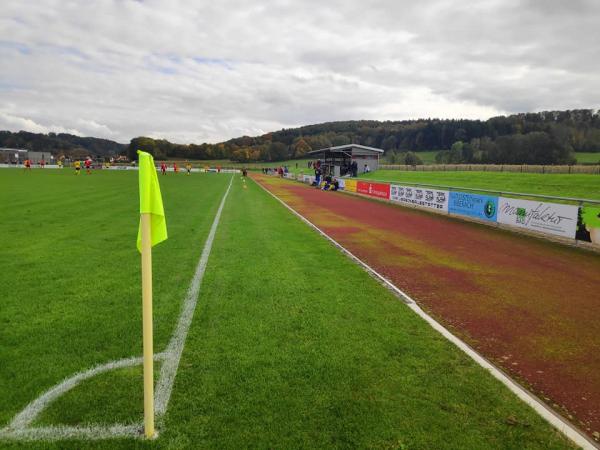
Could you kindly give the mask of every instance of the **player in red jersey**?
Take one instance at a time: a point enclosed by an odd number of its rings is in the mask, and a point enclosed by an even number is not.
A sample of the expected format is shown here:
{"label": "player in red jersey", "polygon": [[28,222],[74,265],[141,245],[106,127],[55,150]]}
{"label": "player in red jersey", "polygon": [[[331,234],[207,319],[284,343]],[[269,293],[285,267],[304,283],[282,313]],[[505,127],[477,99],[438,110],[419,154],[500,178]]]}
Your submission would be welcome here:
{"label": "player in red jersey", "polygon": [[173,169],[175,173],[178,173],[178,168],[176,163],[173,163]]}
{"label": "player in red jersey", "polygon": [[87,175],[91,175],[91,166],[92,162],[90,158],[88,157],[85,161],[84,163]]}
{"label": "player in red jersey", "polygon": [[31,170],[31,161],[30,159],[26,159],[24,162],[25,168],[25,170]]}
{"label": "player in red jersey", "polygon": [[161,171],[162,175],[166,175],[167,167],[166,163],[164,162],[162,162],[161,165]]}

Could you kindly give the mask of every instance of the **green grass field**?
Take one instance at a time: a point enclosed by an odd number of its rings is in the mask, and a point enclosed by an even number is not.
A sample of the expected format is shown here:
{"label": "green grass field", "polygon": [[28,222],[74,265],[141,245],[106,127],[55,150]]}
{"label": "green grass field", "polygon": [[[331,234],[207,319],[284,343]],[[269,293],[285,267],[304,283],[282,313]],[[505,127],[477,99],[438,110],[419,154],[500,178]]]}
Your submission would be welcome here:
{"label": "green grass field", "polygon": [[577,152],[575,155],[578,164],[600,164],[600,151],[599,153],[595,153]]}
{"label": "green grass field", "polygon": [[[486,372],[429,327],[394,296],[250,180],[245,190],[237,175],[224,210],[177,375],[173,395],[159,438],[151,442],[129,440],[33,442],[19,443],[0,440],[0,448],[252,448],[555,449],[572,447],[560,435]],[[137,173],[107,171],[76,177],[69,171],[22,171],[0,169],[0,202],[4,206],[0,232],[0,295],[0,428],[41,392],[73,373],[113,359],[141,354],[141,320],[139,258],[135,245],[137,226]],[[154,250],[155,349],[161,351],[169,338],[209,228],[230,176],[211,174],[160,177],[170,238]],[[142,419],[141,370],[135,368],[112,372],[83,383],[49,406],[38,422],[45,424],[115,423]]]}
{"label": "green grass field", "polygon": [[543,174],[496,172],[476,172],[472,171],[452,172],[415,172],[391,170],[379,170],[360,177],[367,179],[403,183],[418,183],[477,189],[477,188],[491,190],[568,197],[582,198],[600,200],[600,176],[584,174]]}

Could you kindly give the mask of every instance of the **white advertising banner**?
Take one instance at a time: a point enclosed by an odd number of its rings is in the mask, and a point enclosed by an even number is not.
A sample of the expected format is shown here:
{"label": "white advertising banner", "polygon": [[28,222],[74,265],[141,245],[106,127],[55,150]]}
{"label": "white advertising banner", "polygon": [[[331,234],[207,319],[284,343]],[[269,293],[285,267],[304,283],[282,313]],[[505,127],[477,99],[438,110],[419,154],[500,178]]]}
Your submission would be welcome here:
{"label": "white advertising banner", "polygon": [[429,188],[406,186],[396,185],[392,184],[390,190],[390,200],[398,202],[433,209],[446,212],[448,211],[449,191],[438,190]]}
{"label": "white advertising banner", "polygon": [[539,232],[571,238],[575,237],[578,215],[578,207],[573,205],[568,205],[499,197],[497,220],[500,223],[525,228]]}
{"label": "white advertising banner", "polygon": [[135,166],[111,166],[107,168],[111,170],[139,170],[139,167]]}

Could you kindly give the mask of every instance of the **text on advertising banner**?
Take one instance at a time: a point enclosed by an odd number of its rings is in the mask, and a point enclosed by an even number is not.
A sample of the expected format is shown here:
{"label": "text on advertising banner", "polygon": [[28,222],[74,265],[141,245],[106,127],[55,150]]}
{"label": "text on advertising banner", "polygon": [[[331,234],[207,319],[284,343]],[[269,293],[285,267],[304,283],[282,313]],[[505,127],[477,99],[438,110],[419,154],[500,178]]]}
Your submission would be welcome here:
{"label": "text on advertising banner", "polygon": [[397,202],[409,204],[417,206],[424,207],[446,212],[448,211],[449,191],[443,191],[419,187],[391,185],[390,194],[390,199]]}
{"label": "text on advertising banner", "polygon": [[494,197],[490,196],[451,191],[449,197],[448,211],[451,213],[464,215],[490,221],[496,221],[498,205],[498,197]]}
{"label": "text on advertising banner", "polygon": [[358,181],[357,184],[357,192],[363,194],[378,198],[389,199],[390,189],[390,184],[377,183]]}
{"label": "text on advertising banner", "polygon": [[499,197],[499,201],[497,222],[501,223],[524,228],[544,233],[556,235],[570,238],[574,238],[576,233],[578,212],[578,206],[532,201],[519,199]]}
{"label": "text on advertising banner", "polygon": [[357,181],[354,179],[346,179],[345,181],[345,185],[344,190],[351,192],[357,192]]}

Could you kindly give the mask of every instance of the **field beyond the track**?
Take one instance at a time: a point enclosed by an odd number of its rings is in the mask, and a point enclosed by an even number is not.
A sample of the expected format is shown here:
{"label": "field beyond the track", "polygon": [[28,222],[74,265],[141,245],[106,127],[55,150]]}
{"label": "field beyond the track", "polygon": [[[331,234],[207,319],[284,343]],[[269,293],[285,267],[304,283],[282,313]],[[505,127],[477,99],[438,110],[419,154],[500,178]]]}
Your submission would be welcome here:
{"label": "field beyond the track", "polygon": [[[561,449],[573,446],[478,365],[444,339],[377,282],[250,180],[245,183],[236,174],[216,235],[196,309],[174,385],[173,396],[158,439],[152,442],[127,440],[34,442],[18,443],[0,440],[0,448],[340,448],[474,449],[493,448]],[[135,245],[138,219],[137,172],[101,171],[75,177],[70,170],[34,171],[0,170],[0,203],[3,207],[0,233],[0,429],[21,409],[45,390],[74,373],[113,359],[141,355],[141,304],[139,258]],[[170,238],[154,250],[154,311],[156,352],[163,350],[170,336],[209,229],[231,176],[224,174],[191,174],[160,176]],[[102,375],[75,388],[50,406],[39,420],[45,424],[125,423],[142,419],[142,382],[139,367]]]}
{"label": "field beyond the track", "polygon": [[454,171],[442,172],[419,172],[391,170],[378,170],[369,174],[361,176],[361,178],[391,182],[402,184],[418,183],[477,189],[484,189],[502,192],[510,192],[591,199],[600,201],[600,175],[584,174],[543,174],[499,172]]}

